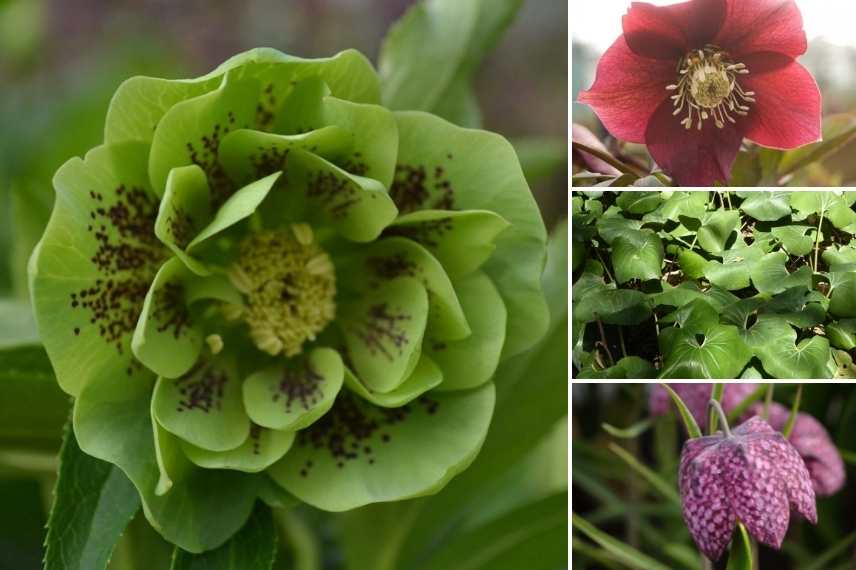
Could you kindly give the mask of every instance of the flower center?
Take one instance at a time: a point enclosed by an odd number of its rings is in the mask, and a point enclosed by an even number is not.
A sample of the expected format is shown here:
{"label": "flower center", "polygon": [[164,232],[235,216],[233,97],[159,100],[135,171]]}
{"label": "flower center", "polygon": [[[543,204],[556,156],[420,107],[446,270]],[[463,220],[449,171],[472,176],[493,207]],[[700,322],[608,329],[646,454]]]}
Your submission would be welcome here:
{"label": "flower center", "polygon": [[307,224],[293,224],[289,230],[265,231],[250,236],[240,244],[238,261],[229,268],[228,276],[237,289],[244,295],[246,307],[227,306],[224,312],[229,319],[243,318],[250,328],[250,336],[258,348],[272,355],[282,353],[290,357],[300,353],[305,342],[313,340],[335,316],[335,270],[327,253],[315,242],[312,230]]}
{"label": "flower center", "polygon": [[750,73],[745,64],[732,62],[728,57],[727,53],[714,46],[709,45],[702,49],[693,51],[682,58],[678,65],[679,79],[678,83],[667,86],[666,90],[677,92],[671,96],[674,108],[674,117],[686,112],[686,117],[680,121],[689,130],[695,122],[697,130],[701,130],[705,120],[712,119],[717,128],[724,128],[726,121],[733,124],[737,120],[731,115],[746,116],[750,108],[748,103],[755,103],[754,91],[743,91],[737,80],[737,76]]}

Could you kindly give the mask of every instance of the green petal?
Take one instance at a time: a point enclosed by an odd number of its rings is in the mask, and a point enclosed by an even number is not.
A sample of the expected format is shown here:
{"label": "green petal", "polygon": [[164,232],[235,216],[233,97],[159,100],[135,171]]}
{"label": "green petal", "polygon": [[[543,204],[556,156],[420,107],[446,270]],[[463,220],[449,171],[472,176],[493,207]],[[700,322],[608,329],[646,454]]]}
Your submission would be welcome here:
{"label": "green petal", "polygon": [[361,250],[358,255],[337,263],[337,271],[343,275],[353,276],[344,286],[354,287],[354,294],[362,294],[386,281],[404,276],[416,278],[425,286],[429,296],[428,329],[434,339],[441,340],[458,340],[469,336],[471,331],[452,283],[440,262],[428,251],[418,244],[408,239],[396,237],[382,239]]}
{"label": "green petal", "polygon": [[155,489],[155,495],[161,496],[167,493],[175,483],[183,481],[193,468],[181,448],[180,440],[157,423],[154,414],[154,407],[151,405],[151,421],[153,429],[154,447],[159,476]]}
{"label": "green petal", "polygon": [[178,258],[171,258],[159,271],[147,294],[142,312],[132,340],[132,348],[136,357],[149,369],[166,378],[176,378],[187,372],[198,359],[203,343],[203,332],[196,324],[191,315],[186,297],[186,282],[193,275]]}
{"label": "green petal", "polygon": [[463,340],[451,342],[438,343],[429,338],[422,349],[435,360],[443,372],[443,382],[438,389],[445,390],[458,390],[476,387],[490,380],[497,368],[505,339],[506,323],[506,313],[505,304],[491,280],[484,273],[478,272],[456,282],[455,287],[462,302],[467,320],[473,330],[471,336]]}
{"label": "green petal", "polygon": [[347,239],[358,242],[368,242],[376,239],[384,228],[397,216],[397,208],[381,183],[373,179],[351,174],[328,161],[313,154],[296,149],[289,153],[286,173],[288,190],[306,196],[309,208],[306,214],[311,222],[317,210],[323,213],[322,219],[330,224]]}
{"label": "green petal", "polygon": [[454,279],[471,273],[483,265],[496,250],[497,237],[509,227],[509,223],[499,215],[485,210],[452,211],[448,210],[422,210],[399,216],[386,231],[385,235],[402,236],[418,243],[427,249],[439,260],[450,277]]}
{"label": "green petal", "polygon": [[197,275],[209,275],[209,271],[202,263],[186,253],[185,249],[203,226],[211,220],[211,197],[205,172],[196,165],[173,168],[170,172],[166,184],[166,190],[162,199],[157,219],[155,223],[155,235]]}
{"label": "green petal", "polygon": [[321,77],[316,76],[307,78],[295,84],[293,88],[285,99],[281,110],[274,125],[273,131],[285,134],[297,134],[321,128],[324,124],[323,113],[323,98],[329,94],[329,89]]}
{"label": "green petal", "polygon": [[219,154],[220,160],[230,179],[238,183],[246,183],[284,169],[287,155],[293,149],[300,149],[315,153],[325,158],[332,159],[342,155],[348,146],[348,132],[339,126],[331,125],[302,134],[285,135],[246,129],[238,129],[225,136],[219,146]]}
{"label": "green petal", "polygon": [[420,281],[409,277],[400,277],[380,285],[357,302],[342,308],[341,314],[342,328],[353,369],[364,385],[374,391],[384,393],[392,391],[404,382],[418,362],[428,311],[428,296]]}
{"label": "green petal", "polygon": [[397,125],[394,114],[385,108],[377,105],[361,104],[328,96],[324,102],[325,123],[341,126],[349,133],[349,154],[337,162],[346,171],[377,180],[387,189],[392,184],[395,171],[399,139]]}
{"label": "green petal", "polygon": [[[356,50],[346,50],[330,58],[316,59],[304,59],[290,56],[269,48],[258,48],[236,55],[205,76],[188,80],[170,80],[146,77],[135,77],[123,82],[114,96],[108,111],[105,132],[105,142],[118,142],[127,140],[150,141],[159,122],[167,111],[181,101],[202,95],[217,88],[223,75],[232,69],[235,76],[256,78],[263,87],[263,112],[272,113],[271,120],[275,118],[278,101],[284,101],[294,82],[310,76],[321,76],[335,97],[366,103],[380,102],[379,82],[370,62]],[[263,123],[264,115],[254,124]]]}
{"label": "green petal", "polygon": [[479,389],[421,398],[405,407],[391,410],[373,406],[344,390],[331,411],[312,427],[298,434],[298,441],[284,459],[270,468],[268,473],[287,490],[310,505],[329,511],[342,511],[377,502],[400,500],[437,492],[453,477],[467,467],[476,456],[484,440],[494,407],[495,395],[493,384],[487,384]]}
{"label": "green petal", "polygon": [[165,190],[168,173],[176,167],[198,164],[205,172],[211,185],[211,195],[215,207],[234,191],[233,183],[226,176],[219,162],[217,151],[221,138],[235,128],[247,128],[254,120],[259,91],[259,83],[254,80],[238,80],[232,75],[227,75],[217,90],[179,103],[170,108],[158,123],[151,144],[151,153],[149,161],[149,174],[154,191],[162,196]]}
{"label": "green petal", "polygon": [[434,361],[423,353],[420,357],[416,366],[408,378],[397,388],[387,393],[379,393],[371,391],[360,382],[359,378],[346,368],[345,373],[345,385],[364,399],[378,406],[392,408],[403,406],[428,391],[443,383],[443,372]]}
{"label": "green petal", "polygon": [[188,245],[188,250],[192,250],[202,242],[253,214],[267,196],[282,173],[275,172],[242,188],[229,197],[217,211],[213,219]]}
{"label": "green petal", "polygon": [[508,308],[508,334],[504,351],[504,358],[518,353],[533,345],[546,331],[549,317],[540,282],[546,255],[546,231],[535,201],[528,187],[513,147],[501,136],[483,131],[463,129],[429,114],[417,112],[397,112],[396,117],[398,121],[400,145],[396,180],[390,192],[403,214],[420,209],[491,210],[512,224],[496,239],[496,250],[483,268],[497,286]]}
{"label": "green petal", "polygon": [[217,547],[243,526],[250,514],[258,491],[259,479],[235,471],[191,469],[182,480],[176,479],[169,492],[161,496],[155,493],[160,477],[155,450],[150,405],[153,377],[144,371],[126,379],[99,377],[83,389],[76,401],[74,412],[74,430],[81,447],[86,453],[119,466],[131,480],[141,494],[145,515],[155,529],[169,541],[190,552],[199,552]]}
{"label": "green petal", "polygon": [[153,411],[156,419],[164,428],[185,441],[212,451],[226,451],[242,445],[249,435],[250,422],[243,406],[241,394],[241,379],[237,376],[234,367],[219,359],[213,362],[202,361],[188,373],[175,380],[159,378],[154,393]]}
{"label": "green petal", "polygon": [[252,425],[246,441],[236,449],[225,451],[212,451],[198,447],[186,442],[181,442],[182,449],[193,463],[207,469],[232,469],[245,472],[253,473],[262,471],[283,457],[291,447],[295,437],[294,432],[290,432],[267,429],[257,425]]}
{"label": "green petal", "polygon": [[84,159],[74,158],[63,165],[55,175],[56,204],[44,235],[30,261],[29,273],[33,304],[40,333],[63,390],[73,395],[94,378],[104,375],[119,383],[139,364],[134,361],[130,348],[130,342],[147,290],[167,252],[154,236],[153,229],[158,207],[156,198],[149,190],[146,171],[147,152],[144,144],[123,144],[98,147],[89,152]]}
{"label": "green petal", "polygon": [[255,424],[276,430],[295,430],[302,429],[316,420],[329,410],[342,385],[344,370],[341,358],[337,352],[328,348],[316,348],[309,355],[307,359],[296,366],[290,360],[287,366],[278,366],[254,373],[247,378],[243,385],[243,402],[250,418]]}

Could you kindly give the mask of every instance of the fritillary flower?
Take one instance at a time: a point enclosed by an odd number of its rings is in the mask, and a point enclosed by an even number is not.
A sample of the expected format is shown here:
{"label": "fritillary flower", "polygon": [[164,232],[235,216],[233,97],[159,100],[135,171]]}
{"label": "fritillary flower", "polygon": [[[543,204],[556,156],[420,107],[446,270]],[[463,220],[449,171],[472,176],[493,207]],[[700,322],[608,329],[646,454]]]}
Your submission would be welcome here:
{"label": "fritillary flower", "polygon": [[750,534],[759,542],[779,549],[789,526],[792,510],[813,523],[817,522],[815,495],[807,468],[795,448],[766,422],[755,416],[730,432],[720,407],[724,432],[689,440],[684,444],[680,460],[679,480],[683,517],[697,546],[706,557],[714,561],[720,558],[728,545],[737,523],[742,522]]}

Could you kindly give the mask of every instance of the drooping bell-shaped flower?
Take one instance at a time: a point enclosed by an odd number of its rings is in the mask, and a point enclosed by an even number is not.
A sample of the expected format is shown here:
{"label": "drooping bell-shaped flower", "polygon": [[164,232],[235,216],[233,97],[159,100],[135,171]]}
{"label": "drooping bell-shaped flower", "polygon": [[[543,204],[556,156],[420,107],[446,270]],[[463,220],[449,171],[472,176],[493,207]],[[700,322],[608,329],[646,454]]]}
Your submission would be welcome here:
{"label": "drooping bell-shaped flower", "polygon": [[622,21],[624,31],[599,60],[594,85],[580,94],[579,101],[590,105],[611,134],[625,141],[646,144],[656,163],[682,186],[706,186],[729,180],[732,164],[745,137],[763,146],[787,150],[816,141],[821,137],[821,95],[811,74],[795,60],[808,49],[801,14],[794,0],[694,0],[661,7],[634,1]]}
{"label": "drooping bell-shaped flower", "polygon": [[767,423],[756,416],[730,431],[723,417],[724,433],[686,440],[681,455],[679,480],[683,517],[698,548],[709,560],[719,560],[728,545],[737,523],[742,522],[753,537],[761,543],[779,549],[789,526],[792,510],[813,523],[817,522],[815,495],[805,464],[794,447]]}
{"label": "drooping bell-shaped flower", "polygon": [[62,166],[55,176],[56,206],[30,266],[32,297],[41,336],[63,390],[75,397],[74,432],[83,451],[120,466],[140,491],[146,516],[167,539],[194,553],[219,546],[245,523],[257,498],[276,504],[284,495],[332,512],[434,493],[471,463],[484,441],[495,403],[492,378],[500,360],[532,346],[547,328],[547,308],[539,284],[545,256],[546,231],[512,146],[497,134],[461,128],[425,112],[393,112],[380,104],[380,80],[368,60],[353,49],[325,59],[303,59],[260,48],[235,56],[206,76],[185,81],[135,77],[120,85],[107,113],[104,144]]}
{"label": "drooping bell-shaped flower", "polygon": [[[844,485],[846,478],[844,462],[838,450],[823,425],[812,415],[801,412],[797,415],[788,439],[803,459],[810,475],[813,487],[817,496],[824,497],[837,493]],[[778,431],[783,431],[791,413],[790,409],[778,403],[771,403],[768,412],[769,416],[768,423]],[[753,406],[754,413],[761,413],[762,405]]]}

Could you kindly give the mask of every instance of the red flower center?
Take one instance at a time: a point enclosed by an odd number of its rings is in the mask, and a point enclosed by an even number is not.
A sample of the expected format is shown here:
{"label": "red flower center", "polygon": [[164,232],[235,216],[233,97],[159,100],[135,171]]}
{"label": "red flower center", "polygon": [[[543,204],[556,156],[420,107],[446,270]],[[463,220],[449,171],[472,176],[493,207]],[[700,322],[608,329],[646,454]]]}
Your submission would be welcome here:
{"label": "red flower center", "polygon": [[724,128],[725,122],[736,123],[735,118],[731,115],[746,116],[750,108],[748,103],[755,103],[754,91],[743,91],[737,80],[737,76],[750,73],[745,64],[731,61],[726,52],[713,45],[709,45],[702,49],[694,50],[682,58],[677,66],[679,81],[666,87],[667,90],[677,92],[671,96],[675,110],[672,115],[677,116],[682,113],[686,113],[686,117],[680,121],[689,130],[695,121],[698,130],[702,130],[703,122],[711,118],[719,129]]}

